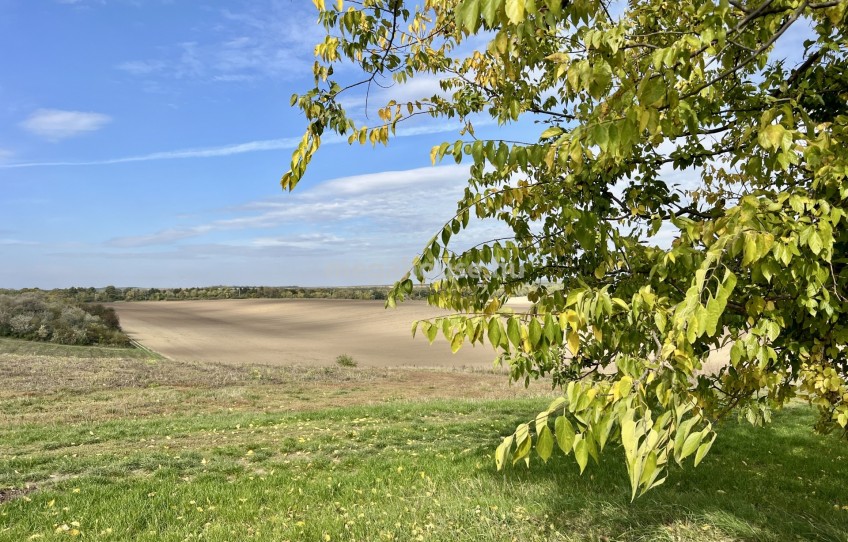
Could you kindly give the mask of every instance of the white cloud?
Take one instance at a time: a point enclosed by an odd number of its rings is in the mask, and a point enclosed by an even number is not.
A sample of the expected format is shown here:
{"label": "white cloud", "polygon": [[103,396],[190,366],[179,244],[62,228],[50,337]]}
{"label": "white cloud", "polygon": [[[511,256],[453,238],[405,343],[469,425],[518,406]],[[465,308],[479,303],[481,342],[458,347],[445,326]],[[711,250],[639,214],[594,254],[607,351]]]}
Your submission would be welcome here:
{"label": "white cloud", "polygon": [[38,109],[30,115],[27,119],[20,123],[21,127],[30,132],[51,141],[57,141],[100,129],[111,121],[111,117],[100,113],[51,109]]}
{"label": "white cloud", "polygon": [[348,244],[348,240],[337,236],[333,234],[316,233],[285,237],[260,237],[249,240],[248,246],[261,249],[270,248],[291,248],[308,249],[312,250],[345,244]]}
{"label": "white cloud", "polygon": [[390,171],[333,179],[315,187],[267,200],[251,202],[225,212],[239,216],[225,217],[181,229],[169,229],[149,234],[112,239],[106,243],[114,247],[138,247],[175,244],[179,241],[210,235],[218,232],[278,229],[285,233],[255,237],[249,247],[317,248],[333,245],[338,250],[352,250],[359,246],[414,246],[416,250],[452,213],[466,183],[468,166],[452,165],[399,171]]}
{"label": "white cloud", "polygon": [[[58,162],[24,162],[3,164],[0,156],[0,169],[6,169],[40,167],[81,166],[109,165],[126,163],[165,160],[223,157],[247,153],[277,150],[292,149],[299,143],[300,137],[263,140],[259,140],[220,146],[182,149],[98,160],[73,162],[66,161]],[[398,129],[395,137],[407,137],[456,131],[459,126],[454,122],[442,122],[416,126],[402,127]],[[337,135],[331,134],[322,138],[322,145],[342,143],[348,140]]]}
{"label": "white cloud", "polygon": [[[370,109],[383,106],[391,100],[401,104],[413,101],[419,101],[430,98],[435,95],[442,96],[447,96],[446,92],[441,89],[440,82],[442,77],[431,74],[420,74],[401,84],[393,83],[390,79],[379,86],[373,85],[370,89],[370,94],[367,101]],[[339,101],[350,113],[363,112],[366,104],[366,88],[362,87],[358,94],[349,94],[340,98]]]}

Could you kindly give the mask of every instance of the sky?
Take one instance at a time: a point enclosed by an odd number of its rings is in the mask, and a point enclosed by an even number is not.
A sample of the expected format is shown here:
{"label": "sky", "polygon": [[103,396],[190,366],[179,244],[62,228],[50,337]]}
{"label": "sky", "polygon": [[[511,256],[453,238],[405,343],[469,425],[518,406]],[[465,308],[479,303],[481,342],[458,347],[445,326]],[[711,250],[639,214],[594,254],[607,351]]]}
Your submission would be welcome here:
{"label": "sky", "polygon": [[[329,138],[311,164],[307,175],[293,193],[282,193],[279,182],[306,124],[297,109],[289,107],[290,95],[312,88],[313,47],[323,37],[315,9],[309,0],[182,1],[178,0],[0,0],[0,173],[0,288],[94,286],[182,287],[212,285],[300,285],[305,286],[387,284],[401,277],[419,250],[451,215],[466,183],[467,169],[452,162],[432,167],[428,152],[433,145],[458,139],[456,123],[427,120],[403,128],[387,148],[358,147]],[[436,78],[421,78],[401,87],[374,90],[371,104],[392,98],[427,97],[439,91]],[[375,108],[365,111],[363,94],[350,95],[346,102],[356,118],[378,122]],[[484,238],[488,226],[479,224],[469,235]],[[339,74],[353,81],[356,72]]]}
{"label": "sky", "polygon": [[[401,277],[425,242],[450,218],[467,180],[467,166],[429,164],[431,146],[457,139],[457,125],[449,121],[416,120],[385,148],[358,147],[328,137],[294,193],[282,193],[279,183],[306,123],[289,104],[290,95],[312,88],[313,47],[323,36],[312,1],[301,0],[0,0],[0,153],[0,288],[94,286],[180,287],[218,285],[296,285],[307,286],[388,284]],[[373,91],[370,103],[428,97],[439,90],[434,77],[418,78],[408,84]],[[478,136],[532,136],[540,129],[531,126],[504,128],[480,123]],[[355,118],[379,122],[375,110],[365,111],[362,93],[350,95],[345,102]],[[475,223],[464,239],[470,243],[496,236],[496,225]],[[779,50],[798,56],[804,32],[783,37]],[[358,76],[350,67],[337,75],[351,82]]]}

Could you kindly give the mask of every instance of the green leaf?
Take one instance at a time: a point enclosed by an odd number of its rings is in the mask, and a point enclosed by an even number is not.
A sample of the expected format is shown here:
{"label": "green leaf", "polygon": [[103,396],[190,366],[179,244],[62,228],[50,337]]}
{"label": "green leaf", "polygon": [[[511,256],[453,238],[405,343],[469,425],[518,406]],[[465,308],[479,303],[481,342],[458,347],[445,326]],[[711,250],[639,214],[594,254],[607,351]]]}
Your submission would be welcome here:
{"label": "green leaf", "polygon": [[510,435],[504,438],[501,444],[497,448],[495,454],[496,466],[498,471],[502,470],[511,456],[511,450],[514,439],[514,435]]}
{"label": "green leaf", "polygon": [[547,409],[548,414],[553,413],[564,405],[567,401],[565,397],[560,396],[553,400],[549,405]]}
{"label": "green leaf", "polygon": [[818,231],[814,231],[810,236],[808,241],[808,245],[810,249],[815,255],[819,255],[823,247],[821,236],[819,235]]}
{"label": "green leaf", "polygon": [[710,337],[712,337],[716,335],[719,320],[724,310],[726,303],[722,303],[720,299],[710,297],[706,306],[706,312],[704,316],[704,326],[706,334]]}
{"label": "green leaf", "polygon": [[535,347],[539,345],[541,339],[543,334],[542,328],[537,318],[533,318],[530,322],[529,327],[529,337],[531,345]]}
{"label": "green leaf", "polygon": [[575,458],[578,464],[581,475],[583,472],[588,462],[589,452],[588,446],[582,434],[577,434],[574,439],[573,449],[575,454]]}
{"label": "green leaf", "polygon": [[464,341],[465,335],[462,333],[456,333],[451,341],[451,349],[452,353],[456,353],[462,346]]}
{"label": "green leaf", "polygon": [[439,329],[437,325],[432,325],[431,323],[427,322],[428,325],[426,329],[426,334],[428,341],[432,344],[436,338],[438,333]]}
{"label": "green leaf", "polygon": [[471,33],[475,32],[479,26],[480,0],[464,0],[463,2],[456,11],[456,15],[457,23]]}
{"label": "green leaf", "polygon": [[694,462],[694,466],[698,466],[701,461],[706,455],[709,451],[712,445],[716,438],[716,434],[713,434],[709,441],[703,443],[698,447],[695,458]]}
{"label": "green leaf", "polygon": [[499,346],[501,341],[502,329],[501,324],[499,318],[495,317],[489,320],[488,325],[488,338],[490,343],[495,347]]}
{"label": "green leaf", "polygon": [[635,411],[634,409],[629,409],[620,422],[621,428],[621,441],[625,452],[625,456],[629,461],[636,457],[639,441],[639,435],[637,435],[637,424],[633,418]]}
{"label": "green leaf", "polygon": [[680,460],[684,459],[696,451],[700,444],[702,439],[702,434],[699,432],[689,434],[682,446],[680,453]]}
{"label": "green leaf", "polygon": [[640,85],[639,94],[639,101],[642,106],[647,107],[656,107],[662,104],[665,98],[666,92],[666,85],[662,78],[654,76],[649,76],[644,79]]}
{"label": "green leaf", "polygon": [[555,429],[557,444],[566,456],[572,451],[575,438],[575,431],[573,426],[569,420],[564,416],[560,416],[555,419]]}
{"label": "green leaf", "polygon": [[539,139],[546,139],[558,136],[564,133],[563,129],[557,126],[551,126],[542,132]]}
{"label": "green leaf", "polygon": [[544,425],[538,434],[536,446],[536,450],[541,459],[545,462],[551,457],[554,443],[553,436],[548,426]]}
{"label": "green leaf", "polygon": [[641,476],[639,480],[639,485],[645,488],[649,487],[652,480],[655,479],[658,474],[658,457],[656,451],[652,451],[647,454],[641,470]]}
{"label": "green leaf", "polygon": [[593,141],[597,145],[603,150],[605,151],[607,148],[609,140],[609,136],[608,125],[605,123],[600,123],[593,126],[591,132]]}
{"label": "green leaf", "polygon": [[529,434],[529,426],[526,424],[522,424],[517,427],[515,434],[516,447],[513,457],[513,465],[524,458],[526,464],[529,466],[529,454],[532,447],[532,441]]}
{"label": "green leaf", "polygon": [[509,340],[514,346],[518,348],[521,346],[520,331],[520,326],[518,320],[514,317],[510,317],[507,323],[507,335]]}
{"label": "green leaf", "polygon": [[548,422],[549,414],[547,411],[543,411],[538,413],[535,420],[535,428],[537,435],[542,431],[543,427],[546,427]]}
{"label": "green leaf", "polygon": [[560,343],[561,334],[557,323],[551,313],[547,313],[545,316],[544,332],[544,336],[548,343],[552,345]]}
{"label": "green leaf", "polygon": [[568,308],[573,306],[580,302],[580,301],[586,293],[586,288],[572,288],[567,292],[565,307]]}
{"label": "green leaf", "polygon": [[747,266],[757,259],[758,253],[756,242],[756,235],[752,232],[745,232],[744,237],[744,254],[742,264],[743,266]]}
{"label": "green leaf", "polygon": [[500,7],[503,3],[503,0],[483,0],[481,8],[482,14],[488,28],[492,28],[497,20],[497,14]]}
{"label": "green leaf", "polygon": [[675,435],[674,447],[675,455],[675,460],[679,463],[687,454],[683,455],[683,450],[684,450],[692,429],[699,419],[695,417],[691,417],[679,423]]}

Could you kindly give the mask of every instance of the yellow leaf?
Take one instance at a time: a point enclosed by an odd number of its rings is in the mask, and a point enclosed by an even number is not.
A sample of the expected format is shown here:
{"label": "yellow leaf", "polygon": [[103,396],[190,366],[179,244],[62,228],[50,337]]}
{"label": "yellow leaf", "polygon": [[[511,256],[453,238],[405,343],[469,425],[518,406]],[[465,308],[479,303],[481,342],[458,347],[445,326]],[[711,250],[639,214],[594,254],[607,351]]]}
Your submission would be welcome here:
{"label": "yellow leaf", "polygon": [[577,332],[573,330],[570,330],[567,337],[568,344],[568,348],[572,355],[576,355],[579,349],[579,336]]}
{"label": "yellow leaf", "polygon": [[457,333],[453,338],[451,342],[451,347],[452,353],[456,353],[461,347],[463,343],[464,335],[461,333]]}
{"label": "yellow leaf", "polygon": [[628,376],[622,377],[617,386],[617,391],[619,396],[624,397],[629,395],[633,385],[633,381],[632,377]]}
{"label": "yellow leaf", "polygon": [[758,140],[762,147],[776,149],[780,146],[786,131],[782,125],[778,124],[771,124],[762,129],[759,133]]}
{"label": "yellow leaf", "polygon": [[526,0],[506,0],[505,9],[508,19],[514,24],[519,24],[523,22],[525,18],[525,14]]}

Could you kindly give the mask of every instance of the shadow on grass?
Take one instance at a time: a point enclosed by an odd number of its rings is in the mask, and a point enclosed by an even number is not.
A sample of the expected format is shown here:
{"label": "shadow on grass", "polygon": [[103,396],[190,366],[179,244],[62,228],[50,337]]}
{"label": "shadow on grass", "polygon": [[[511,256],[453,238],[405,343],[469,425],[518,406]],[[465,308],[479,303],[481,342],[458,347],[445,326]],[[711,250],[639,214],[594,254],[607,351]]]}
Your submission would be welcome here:
{"label": "shadow on grass", "polygon": [[555,456],[545,467],[535,459],[531,469],[512,468],[503,479],[508,484],[534,484],[545,488],[537,495],[545,512],[556,529],[563,532],[593,532],[597,540],[811,540],[848,541],[848,444],[834,437],[823,437],[812,432],[813,413],[806,407],[793,407],[777,415],[771,427],[755,428],[746,423],[728,422],[718,429],[719,436],[711,452],[696,469],[689,460],[682,469],[673,464],[665,484],[630,503],[630,492],[621,448],[613,447],[606,450],[600,465],[591,464],[581,477],[572,457]]}

